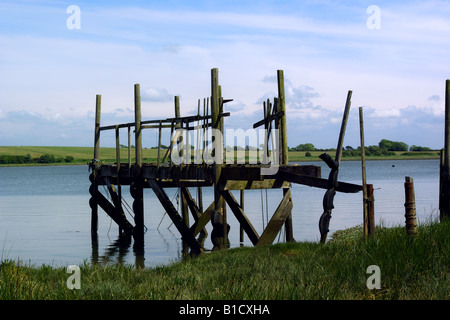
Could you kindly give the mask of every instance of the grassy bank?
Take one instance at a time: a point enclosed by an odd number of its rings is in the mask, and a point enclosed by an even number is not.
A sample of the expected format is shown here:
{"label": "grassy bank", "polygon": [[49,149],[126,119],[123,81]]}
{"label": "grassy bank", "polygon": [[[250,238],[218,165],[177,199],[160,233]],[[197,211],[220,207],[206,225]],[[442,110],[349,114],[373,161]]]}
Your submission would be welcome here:
{"label": "grassy bank", "polygon": [[[49,147],[27,146],[0,146],[0,156],[30,156],[34,159],[46,155],[51,155],[57,158],[64,159],[69,156],[74,158],[69,164],[63,161],[60,163],[51,163],[51,165],[86,164],[92,160],[93,154],[93,147]],[[366,160],[394,160],[417,159],[439,159],[438,151],[431,151],[429,152],[407,152],[405,155],[404,152],[398,152],[394,155],[388,156],[366,156]],[[321,161],[318,156],[326,151],[310,151],[308,157],[306,152],[300,151],[289,151],[289,159],[291,162],[308,161]],[[114,163],[116,158],[116,152],[115,148],[101,148],[100,153],[100,159],[107,163]],[[143,158],[144,162],[156,162],[157,156],[157,149],[143,149]],[[121,148],[120,151],[122,162],[126,162],[128,158],[128,148]],[[360,157],[351,156],[353,157],[343,157],[342,160],[354,160],[359,161]],[[134,156],[135,152],[133,148],[130,154],[134,163]],[[25,165],[44,165],[41,163],[31,163]],[[327,151],[334,158],[335,151]],[[16,164],[0,164],[1,165],[18,165]],[[165,154],[165,150],[163,150],[161,157]]]}
{"label": "grassy bank", "polygon": [[[419,227],[419,235],[413,240],[406,236],[404,228],[377,228],[375,239],[362,241],[360,227],[336,233],[332,241],[323,246],[317,243],[293,243],[251,248],[240,248],[205,254],[197,258],[166,266],[149,269],[136,269],[130,266],[81,265],[81,290],[70,290],[65,286],[69,276],[64,268],[53,268],[48,266],[34,267],[11,261],[3,261],[0,266],[0,299],[197,299],[201,300],[210,299],[377,299],[449,299],[449,243],[450,223],[431,223]],[[366,282],[369,276],[366,272],[369,265],[378,265],[381,271],[381,289],[367,289]]]}

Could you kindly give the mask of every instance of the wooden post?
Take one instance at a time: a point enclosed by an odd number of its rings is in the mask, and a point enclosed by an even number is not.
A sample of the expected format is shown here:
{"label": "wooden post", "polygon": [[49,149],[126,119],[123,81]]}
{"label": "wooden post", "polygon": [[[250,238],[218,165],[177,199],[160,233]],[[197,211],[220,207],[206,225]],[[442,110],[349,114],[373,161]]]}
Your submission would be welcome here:
{"label": "wooden post", "polygon": [[134,93],[135,105],[135,149],[136,159],[136,163],[140,168],[142,165],[142,146],[141,123],[141,105],[140,90],[140,86],[139,84],[135,84],[134,89],[135,89]]}
{"label": "wooden post", "polygon": [[[91,237],[93,242],[97,242],[98,218],[98,205],[96,197],[98,190],[98,186],[96,180],[96,170],[93,166],[93,171],[91,175],[91,197],[90,201],[91,211]],[[94,153],[93,160],[94,162],[99,160],[100,136],[100,129],[101,107],[101,95],[96,95],[96,105],[95,122],[94,145]]]}
{"label": "wooden post", "polygon": [[445,99],[445,128],[443,160],[441,167],[440,192],[441,190],[440,199],[440,221],[443,221],[445,219],[450,219],[450,80],[446,80]]}
{"label": "wooden post", "polygon": [[[244,189],[241,189],[240,192],[240,206],[243,212],[244,210]],[[241,223],[240,226],[240,243],[243,243],[244,241],[244,229]]]}
{"label": "wooden post", "polygon": [[364,134],[363,115],[363,111],[362,107],[359,107],[360,134],[361,148],[361,159],[362,175],[363,197],[363,230],[364,238],[367,238],[368,234],[368,222],[367,199],[367,188],[366,175],[365,152]]}
{"label": "wooden post", "polygon": [[367,184],[367,201],[368,221],[368,233],[369,237],[375,237],[375,233],[374,204],[374,197],[373,190],[374,192],[373,185],[371,184]]}
{"label": "wooden post", "polygon": [[[221,132],[220,101],[220,92],[218,76],[218,69],[214,67],[211,71],[211,113],[212,129],[215,130],[214,135],[214,141],[213,145],[214,151],[214,164],[213,162],[214,170],[214,207],[215,209],[213,213],[217,217],[212,219],[212,221],[219,221],[223,228],[219,233],[220,237],[219,249],[225,249],[227,245],[227,240],[228,229],[226,215],[224,209],[225,203],[222,195],[221,195],[219,183],[223,161],[223,132]],[[213,232],[210,236],[214,237]]]}
{"label": "wooden post", "polygon": [[135,230],[134,235],[136,244],[143,245],[144,229],[144,216],[143,193],[143,181],[141,181],[142,155],[142,147],[141,124],[141,109],[140,86],[139,84],[135,84],[134,89],[135,115],[135,144],[136,166],[138,167],[137,174],[134,178],[134,182],[130,186],[130,190],[132,195],[134,199],[133,206],[135,225]]}
{"label": "wooden post", "polygon": [[404,185],[405,191],[405,217],[406,231],[409,236],[415,236],[417,233],[416,208],[415,203],[415,197],[413,179],[409,177],[405,177],[405,181]]}
{"label": "wooden post", "polygon": [[96,95],[96,106],[95,123],[95,127],[94,148],[94,159],[97,160],[99,159],[99,155],[100,137],[100,127],[101,107],[101,95]]}
{"label": "wooden post", "polygon": [[[277,70],[277,80],[278,90],[277,111],[284,112],[279,122],[279,129],[280,143],[278,151],[280,155],[280,164],[289,165],[288,154],[287,134],[286,113],[285,97],[284,78],[284,74],[283,70]],[[294,242],[293,232],[292,219],[292,215],[290,212],[285,222],[286,238],[286,242]],[[283,196],[291,189],[287,188],[283,188]]]}

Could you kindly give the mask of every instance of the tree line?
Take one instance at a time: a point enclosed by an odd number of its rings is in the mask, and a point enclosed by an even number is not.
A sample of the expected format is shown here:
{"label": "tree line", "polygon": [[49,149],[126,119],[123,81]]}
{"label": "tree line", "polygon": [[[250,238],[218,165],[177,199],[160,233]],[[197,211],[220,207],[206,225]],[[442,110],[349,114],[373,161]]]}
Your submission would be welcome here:
{"label": "tree line", "polygon": [[[383,139],[377,144],[379,145],[374,145],[365,147],[365,154],[369,156],[371,155],[376,156],[384,156],[395,155],[397,151],[401,151],[405,152],[412,151],[419,151],[424,152],[429,151],[433,151],[432,148],[413,145],[409,146],[409,145],[403,142],[394,141]],[[305,151],[308,153],[312,151],[334,151],[337,149],[318,149],[311,143],[307,143],[301,144],[293,148],[289,148],[290,151]],[[342,152],[342,156],[361,156],[361,147],[354,148],[350,146],[346,146]]]}
{"label": "tree line", "polygon": [[42,163],[70,163],[74,161],[74,157],[69,155],[64,158],[62,157],[46,154],[39,157],[32,158],[30,154],[25,155],[27,156],[17,155],[0,155],[0,164],[21,164]]}

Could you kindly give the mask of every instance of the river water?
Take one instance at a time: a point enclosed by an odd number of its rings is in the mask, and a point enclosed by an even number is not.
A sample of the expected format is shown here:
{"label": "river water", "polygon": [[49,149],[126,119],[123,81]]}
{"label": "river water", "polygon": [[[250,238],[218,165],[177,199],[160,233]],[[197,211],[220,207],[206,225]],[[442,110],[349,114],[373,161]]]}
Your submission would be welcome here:
{"label": "river water", "polygon": [[[0,260],[10,259],[33,265],[63,266],[95,262],[135,264],[151,267],[167,264],[181,259],[182,243],[180,235],[151,190],[146,188],[144,192],[145,223],[146,227],[144,252],[135,253],[133,245],[126,247],[117,246],[118,226],[99,208],[98,244],[93,246],[90,235],[89,174],[87,166],[43,166],[39,167],[0,167]],[[377,225],[392,226],[404,225],[404,185],[405,175],[414,178],[417,217],[419,225],[429,219],[438,217],[439,160],[384,160],[380,161],[366,161],[367,183],[373,184],[375,200],[375,220]],[[318,222],[323,211],[322,201],[325,190],[294,184],[291,189],[294,207],[292,217],[295,240],[318,242],[320,238]],[[245,190],[244,210],[259,234],[282,199],[282,190]],[[336,193],[329,235],[338,230],[362,224],[362,193],[354,194]],[[361,184],[361,164],[357,161],[343,161],[339,173],[339,181]],[[239,246],[239,226],[233,214],[228,208],[228,222],[231,226],[229,237],[231,247]],[[213,188],[203,188],[204,209],[213,201]],[[322,166],[322,177],[327,178],[330,169],[322,162],[302,163]],[[122,192],[126,204],[133,204],[128,187],[123,187]],[[167,193],[177,209],[177,189],[168,189]],[[212,246],[208,236],[204,247],[211,250]],[[127,214],[128,220],[134,224],[131,210]],[[251,247],[251,243],[245,235],[244,245]],[[194,189],[190,191],[195,198],[198,192]],[[283,233],[275,241],[283,241]],[[234,191],[235,199],[239,199],[239,193]]]}

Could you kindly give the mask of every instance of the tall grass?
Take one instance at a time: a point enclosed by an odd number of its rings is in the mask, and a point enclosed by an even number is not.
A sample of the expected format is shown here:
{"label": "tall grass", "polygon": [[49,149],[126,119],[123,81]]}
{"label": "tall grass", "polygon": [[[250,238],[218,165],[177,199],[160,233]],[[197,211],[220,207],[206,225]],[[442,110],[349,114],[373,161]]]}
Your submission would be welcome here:
{"label": "tall grass", "polygon": [[[167,266],[145,269],[137,269],[128,265],[106,266],[85,264],[81,266],[81,290],[69,290],[65,284],[69,276],[64,269],[46,266],[34,267],[11,261],[3,261],[0,266],[0,299],[185,299],[247,299],[256,300],[279,299],[436,299],[449,299],[449,241],[450,223],[431,223],[419,226],[419,234],[414,238],[408,237],[404,228],[377,228],[375,239],[363,240],[361,228],[355,228],[339,233],[326,245],[315,243],[289,243],[253,248],[239,248],[210,253]],[[381,289],[367,289],[366,282],[369,275],[365,272],[370,265],[378,265],[381,271]]]}

